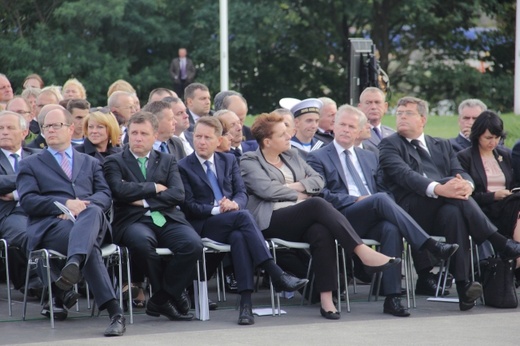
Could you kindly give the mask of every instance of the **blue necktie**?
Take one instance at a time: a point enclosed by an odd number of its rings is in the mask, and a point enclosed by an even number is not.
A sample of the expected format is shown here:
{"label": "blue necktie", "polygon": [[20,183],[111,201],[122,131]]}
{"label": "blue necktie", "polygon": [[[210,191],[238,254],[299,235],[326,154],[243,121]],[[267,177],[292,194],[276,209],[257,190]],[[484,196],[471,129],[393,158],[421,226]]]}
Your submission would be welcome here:
{"label": "blue necktie", "polygon": [[166,142],[161,142],[160,147],[160,151],[164,153],[169,153],[169,152]]}
{"label": "blue necktie", "polygon": [[215,199],[217,203],[223,198],[223,195],[219,185],[218,182],[217,178],[215,174],[211,169],[210,166],[211,162],[210,162],[206,160],[204,163],[205,164],[207,168],[206,173],[212,189],[214,194]]}
{"label": "blue necktie", "polygon": [[383,139],[382,138],[381,134],[378,128],[374,126],[373,129],[373,130],[376,134],[379,139]]}
{"label": "blue necktie", "polygon": [[10,154],[11,158],[12,156],[14,160],[14,172],[17,173],[18,173],[18,167],[19,159],[19,155],[15,153]]}
{"label": "blue necktie", "polygon": [[369,195],[369,193],[362,181],[359,175],[350,158],[350,152],[347,150],[345,150],[346,160],[346,165],[347,169],[357,188],[361,196],[365,196]]}

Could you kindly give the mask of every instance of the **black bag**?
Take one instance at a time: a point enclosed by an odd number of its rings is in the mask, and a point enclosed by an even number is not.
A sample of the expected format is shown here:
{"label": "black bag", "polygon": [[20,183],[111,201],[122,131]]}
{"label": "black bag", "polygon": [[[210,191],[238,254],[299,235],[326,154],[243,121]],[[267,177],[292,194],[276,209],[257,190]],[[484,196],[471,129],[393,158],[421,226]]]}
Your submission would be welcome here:
{"label": "black bag", "polygon": [[518,300],[515,285],[514,275],[515,265],[515,261],[511,260],[505,261],[499,258],[491,257],[480,262],[482,275],[481,283],[482,283],[485,302],[486,305],[498,308],[517,308],[518,304]]}

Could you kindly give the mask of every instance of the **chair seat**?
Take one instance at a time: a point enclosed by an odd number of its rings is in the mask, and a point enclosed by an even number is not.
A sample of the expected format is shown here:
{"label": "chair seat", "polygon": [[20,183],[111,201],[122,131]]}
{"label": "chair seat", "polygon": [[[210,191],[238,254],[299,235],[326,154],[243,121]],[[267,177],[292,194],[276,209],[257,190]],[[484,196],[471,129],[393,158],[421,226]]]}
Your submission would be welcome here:
{"label": "chair seat", "polygon": [[172,255],[173,255],[173,253],[170,249],[166,248],[156,248],[156,253],[161,256]]}
{"label": "chair seat", "polygon": [[310,249],[310,244],[308,243],[287,241],[282,239],[276,238],[270,238],[272,239],[268,239],[274,244],[280,246],[282,246],[295,249]]}
{"label": "chair seat", "polygon": [[101,249],[101,255],[104,259],[105,258],[114,254],[118,252],[118,246],[114,244],[107,244],[109,245],[104,245]]}
{"label": "chair seat", "polygon": [[373,239],[362,239],[363,243],[368,246],[381,246],[381,243]]}
{"label": "chair seat", "polygon": [[231,250],[230,245],[228,244],[221,243],[208,238],[202,238],[202,240],[203,246],[209,249],[214,250],[220,252],[230,252]]}

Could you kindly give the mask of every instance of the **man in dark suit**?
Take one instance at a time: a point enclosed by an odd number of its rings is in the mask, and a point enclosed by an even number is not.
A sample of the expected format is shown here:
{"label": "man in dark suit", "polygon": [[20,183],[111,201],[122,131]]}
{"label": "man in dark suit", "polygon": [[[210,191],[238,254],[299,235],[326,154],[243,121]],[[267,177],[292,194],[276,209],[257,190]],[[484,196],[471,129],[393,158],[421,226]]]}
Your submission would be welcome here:
{"label": "man in dark suit", "polygon": [[[487,239],[503,258],[515,258],[520,256],[520,243],[507,239],[498,233],[496,228],[483,213],[472,197],[473,183],[470,177],[462,168],[449,141],[424,135],[424,127],[427,121],[428,106],[425,101],[412,97],[404,97],[398,101],[396,117],[398,133],[383,139],[380,144],[380,170],[382,181],[393,194],[398,204],[413,217],[426,232],[445,236],[448,242],[458,244],[460,248],[453,257],[455,262],[454,277],[456,281],[459,298],[459,306],[462,311],[472,309],[475,301],[483,292],[480,283],[469,281],[471,263],[469,263],[469,235],[479,245]],[[415,262],[419,275],[429,272],[432,263],[419,263]]]}
{"label": "man in dark suit", "polygon": [[143,109],[144,111],[152,113],[157,117],[159,124],[158,134],[157,139],[154,144],[154,149],[162,152],[174,155],[177,161],[185,157],[186,155],[182,141],[178,138],[174,136],[177,122],[172,109],[168,103],[163,101],[156,101],[146,105]]}
{"label": "man in dark suit", "polygon": [[[197,260],[201,257],[202,251],[201,239],[186,220],[183,213],[177,208],[184,200],[184,189],[174,156],[152,149],[157,136],[159,125],[156,116],[148,112],[138,112],[131,117],[128,124],[129,145],[120,153],[109,156],[104,163],[104,172],[114,196],[114,226],[115,242],[129,247],[136,270],[149,278],[154,293],[146,305],[146,314],[153,316],[163,315],[171,320],[191,320],[194,316],[189,313],[189,298],[184,293],[185,288],[190,284],[194,274]],[[155,248],[169,248],[174,254],[164,267]]]}
{"label": "man in dark suit", "polygon": [[235,94],[231,94],[227,96],[223,99],[222,105],[222,109],[226,109],[231,111],[235,113],[238,117],[240,121],[242,128],[242,137],[241,141],[249,141],[254,140],[250,127],[249,127],[244,124],[246,117],[248,113],[248,105],[246,99],[239,93],[235,92]]}
{"label": "man in dark suit", "polygon": [[334,138],[333,128],[334,124],[334,118],[336,114],[337,110],[337,105],[335,101],[327,97],[322,97],[318,99],[324,104],[320,110],[320,115],[318,123],[318,127],[316,132],[314,138],[321,141],[325,144],[332,142]]}
{"label": "man in dark suit", "polygon": [[211,101],[209,89],[206,85],[199,83],[190,83],[186,88],[184,93],[185,103],[187,108],[187,112],[189,116],[189,120],[190,126],[187,131],[193,132],[193,128],[196,121],[201,117],[205,116],[212,115],[211,110]]}
{"label": "man in dark suit", "polygon": [[371,137],[365,140],[364,143],[369,143],[377,147],[382,139],[389,136],[396,131],[387,126],[381,124],[382,118],[388,110],[388,104],[385,99],[386,99],[385,93],[381,89],[374,87],[369,87],[364,89],[360,96],[360,100],[358,107],[366,115],[371,126]]}
{"label": "man in dark suit", "polygon": [[233,155],[214,152],[219,144],[222,133],[222,127],[219,120],[213,117],[206,117],[198,120],[194,132],[194,140],[195,152],[179,162],[179,166],[186,193],[186,197],[182,207],[191,223],[200,235],[222,243],[229,243],[237,280],[238,290],[241,296],[238,325],[250,325],[254,323],[252,312],[251,294],[254,289],[254,267],[261,266],[271,277],[276,291],[294,291],[304,286],[307,280],[298,279],[283,272],[274,262],[266,245],[262,234],[249,211],[245,209],[248,199],[245,188],[236,159]]}
{"label": "man in dark suit", "polygon": [[[335,138],[332,143],[316,151],[310,153],[306,161],[325,179],[324,198],[328,201],[350,221],[353,227],[360,236],[377,240],[381,243],[381,252],[389,256],[400,257],[402,253],[402,240],[403,236],[414,248],[427,250],[437,258],[445,260],[451,256],[457,249],[458,245],[442,244],[431,239],[414,220],[385,193],[378,192],[375,179],[377,168],[377,158],[375,154],[354,146],[357,137],[366,124],[367,120],[364,114],[358,109],[349,105],[342,105],[337,112],[334,123]],[[384,312],[397,316],[409,316],[409,312],[400,303],[401,287],[401,268],[388,269],[383,276],[383,286],[385,290],[386,297],[384,305]]]}
{"label": "man in dark suit", "polygon": [[[21,115],[17,113],[8,111],[0,112],[0,237],[6,240],[9,246],[10,258],[9,264],[12,282],[17,290],[25,284],[25,272],[27,264],[26,252],[27,244],[27,234],[26,230],[27,220],[27,215],[19,204],[19,195],[16,189],[16,176],[18,172],[19,161],[31,155],[39,152],[39,149],[26,148],[22,148],[21,144],[28,132],[27,123],[26,119]],[[35,294],[39,294],[41,290],[41,283],[37,275],[31,275],[29,286],[31,292]]]}
{"label": "man in dark suit", "polygon": [[231,148],[230,152],[234,154],[239,159],[243,153],[250,151],[255,151],[258,147],[258,143],[254,140],[243,141],[243,133],[242,131],[243,127],[238,116],[232,111],[227,109],[223,109],[217,112],[213,115],[220,119],[227,125],[228,129],[228,133],[230,136],[230,140]]}
{"label": "man in dark suit", "polygon": [[[74,128],[72,115],[64,108],[50,110],[43,119],[41,127],[47,141],[48,148],[21,161],[16,184],[20,197],[20,204],[29,217],[27,230],[29,251],[40,248],[49,248],[67,255],[67,261],[58,278],[54,281],[56,297],[55,302],[59,301],[68,308],[74,305],[76,299],[71,299],[69,292],[74,284],[78,283],[83,275],[93,291],[99,310],[107,309],[112,322],[105,332],[106,336],[122,335],[125,330],[125,321],[101,255],[100,247],[105,239],[111,240],[110,226],[104,214],[111,206],[111,194],[98,160],[74,150],[71,146],[71,140]],[[58,202],[66,207],[74,217],[74,222],[54,203]]]}
{"label": "man in dark suit", "polygon": [[186,48],[180,48],[178,51],[178,57],[173,59],[170,65],[169,72],[174,84],[174,89],[178,96],[178,97],[183,98],[184,94],[184,90],[186,86],[190,84],[194,81],[196,74],[196,69],[194,64],[192,60],[187,57],[187,52]]}
{"label": "man in dark suit", "polygon": [[483,111],[487,110],[487,106],[481,101],[477,99],[466,99],[459,104],[458,111],[458,122],[460,131],[458,136],[449,140],[456,153],[471,146],[471,143],[469,139],[469,136],[471,132],[471,128],[474,122],[477,118]]}

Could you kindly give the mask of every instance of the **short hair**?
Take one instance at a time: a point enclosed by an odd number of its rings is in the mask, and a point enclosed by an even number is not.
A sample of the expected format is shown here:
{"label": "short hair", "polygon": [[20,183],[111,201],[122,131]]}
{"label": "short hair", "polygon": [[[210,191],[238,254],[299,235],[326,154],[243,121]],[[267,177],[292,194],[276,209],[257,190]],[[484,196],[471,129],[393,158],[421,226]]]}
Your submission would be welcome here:
{"label": "short hair", "polygon": [[90,108],[91,107],[89,102],[84,99],[69,99],[65,106],[65,107],[68,111],[72,113],[73,109],[89,110]]}
{"label": "short hair", "polygon": [[131,92],[123,91],[115,91],[109,96],[107,104],[109,108],[118,107],[119,107],[120,102],[119,102],[121,97],[124,96],[128,96],[132,97],[132,93]]}
{"label": "short hair", "polygon": [[[42,107],[39,114],[37,116],[37,120],[40,126],[41,127],[48,112],[49,112],[56,109],[64,109],[65,111],[65,108],[57,104],[49,104]],[[72,121],[72,115],[71,117],[71,123]]]}
{"label": "short hair", "polygon": [[171,106],[173,104],[177,104],[182,102],[182,100],[180,98],[176,97],[171,97],[169,96],[164,98],[160,101],[166,102]]}
{"label": "short hair", "polygon": [[87,137],[88,135],[88,125],[91,120],[98,122],[106,127],[108,136],[109,142],[115,145],[119,142],[119,139],[121,132],[119,125],[115,116],[111,112],[105,113],[100,111],[96,111],[88,114],[83,121],[83,128],[84,136]]}
{"label": "short hair", "polygon": [[200,117],[195,124],[194,131],[195,132],[197,128],[200,124],[205,125],[214,129],[215,133],[218,137],[222,136],[223,132],[223,128],[222,125],[221,120],[213,116],[211,117]]}
{"label": "short hair", "polygon": [[184,92],[185,100],[193,98],[194,96],[195,91],[198,90],[208,91],[209,93],[209,90],[207,86],[201,83],[191,83],[186,87]]}
{"label": "short hair", "polygon": [[176,96],[175,95],[173,91],[166,88],[162,88],[156,88],[152,90],[149,94],[148,102],[150,102],[151,99],[154,94],[159,93],[165,93],[172,97]]}
{"label": "short hair", "polygon": [[30,74],[25,78],[23,83],[21,84],[24,85],[27,80],[31,79],[35,79],[39,82],[40,86],[39,88],[41,89],[42,88],[45,86],[42,78],[39,74],[33,73],[34,74]]}
{"label": "short hair", "polygon": [[51,93],[56,97],[57,101],[58,102],[64,99],[61,93],[61,88],[58,86],[54,85],[50,85],[43,88],[39,96],[43,94]]}
{"label": "short hair", "polygon": [[478,147],[479,139],[488,129],[491,134],[503,138],[507,137],[504,129],[503,120],[496,113],[492,111],[486,110],[481,113],[477,118],[473,124],[471,128],[471,132],[469,138],[471,142],[473,147]]}
{"label": "short hair", "polygon": [[71,78],[65,82],[62,88],[62,93],[68,86],[72,85],[75,86],[79,89],[79,94],[80,94],[79,98],[84,99],[86,99],[87,96],[85,87],[83,85],[80,81],[75,78]]}
{"label": "short hair", "polygon": [[219,121],[222,127],[222,136],[223,136],[227,135],[230,129],[227,123],[220,118],[217,118]]}
{"label": "short hair", "polygon": [[[65,117],[65,122],[70,125],[71,124],[73,123],[73,118],[71,114],[68,110],[61,106],[57,105],[54,105],[58,107],[47,110],[42,117],[42,119],[40,125],[41,126],[42,126],[48,113],[49,113],[54,110],[59,110]],[[43,112],[42,111],[38,117],[38,121],[40,122],[40,116]]]}
{"label": "short hair", "polygon": [[228,113],[231,113],[236,115],[235,112],[232,111],[227,109],[222,109],[218,111],[213,114],[213,117],[217,117],[217,118],[222,116]]}
{"label": "short hair", "polygon": [[398,100],[397,105],[397,107],[401,106],[405,106],[409,104],[413,104],[417,105],[417,110],[421,116],[427,117],[429,111],[427,102],[421,99],[415,97],[407,96]]}
{"label": "short hair", "polygon": [[17,96],[13,97],[6,105],[6,109],[7,111],[9,107],[15,100],[19,99],[23,100],[26,105],[27,105],[29,110],[32,111],[32,109],[31,105],[27,99],[21,96]]}
{"label": "short hair", "polygon": [[487,106],[485,103],[478,99],[466,99],[461,102],[458,107],[458,112],[459,116],[460,116],[464,108],[471,107],[480,107],[482,112],[487,110]]}
{"label": "short hair", "polygon": [[228,107],[223,106],[224,100],[226,98],[229,96],[234,95],[239,95],[241,94],[237,92],[232,90],[224,90],[226,91],[221,91],[215,95],[213,103],[214,105],[214,110],[217,111],[223,109]]}
{"label": "short hair", "polygon": [[22,97],[26,99],[27,99],[31,96],[35,97],[36,98],[38,97],[42,90],[39,88],[26,88],[21,94]]}
{"label": "short hair", "polygon": [[158,120],[156,115],[150,112],[144,111],[139,111],[131,116],[128,122],[127,127],[128,128],[130,128],[131,124],[135,123],[136,124],[142,124],[146,122],[149,122],[152,126],[154,132],[158,132],[159,124]]}
{"label": "short hair", "polygon": [[110,97],[114,92],[119,91],[123,91],[131,93],[136,93],[136,91],[130,83],[122,79],[119,79],[112,83],[109,87],[107,93],[107,97],[110,98]]}
{"label": "short hair", "polygon": [[276,124],[280,123],[284,123],[284,119],[282,115],[273,112],[271,113],[264,113],[257,116],[251,128],[251,132],[261,148],[264,146],[263,141],[264,139],[272,137],[274,131],[273,129]]}
{"label": "short hair", "polygon": [[386,99],[386,95],[383,90],[379,89],[381,88],[373,87],[366,87],[361,93],[359,98],[361,101],[361,99],[365,94],[370,93],[378,93],[383,96],[383,99]]}
{"label": "short hair", "polygon": [[337,103],[333,100],[331,98],[325,97],[319,97],[321,98],[317,98],[322,102],[322,110],[323,108],[323,107],[330,104],[337,105]]}
{"label": "short hair", "polygon": [[337,112],[335,116],[335,121],[336,123],[339,118],[339,117],[347,115],[356,115],[358,118],[358,129],[363,129],[367,122],[367,118],[365,114],[358,108],[352,106],[348,104],[344,104],[339,107]]}
{"label": "short hair", "polygon": [[153,102],[148,104],[143,107],[142,111],[148,112],[152,113],[158,117],[158,121],[162,119],[162,115],[161,112],[166,109],[171,109],[170,104],[166,102],[162,101],[155,101]]}
{"label": "short hair", "polygon": [[12,111],[3,110],[5,111],[0,111],[0,117],[7,115],[13,115],[17,117],[18,117],[20,129],[22,130],[26,130],[27,128],[27,123],[25,119],[22,115]]}

